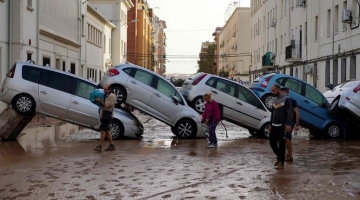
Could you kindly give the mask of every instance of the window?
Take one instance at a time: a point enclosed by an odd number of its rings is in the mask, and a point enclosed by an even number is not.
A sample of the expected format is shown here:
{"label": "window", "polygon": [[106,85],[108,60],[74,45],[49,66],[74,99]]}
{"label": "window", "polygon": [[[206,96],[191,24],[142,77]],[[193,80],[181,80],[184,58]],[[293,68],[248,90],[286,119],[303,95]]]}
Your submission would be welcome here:
{"label": "window", "polygon": [[96,82],[97,82],[97,73],[96,69],[88,68],[87,69],[87,79],[91,79]]}
{"label": "window", "polygon": [[223,92],[232,96],[234,96],[235,90],[235,84],[231,82],[221,79],[218,79],[216,86],[216,90],[217,89]]}
{"label": "window", "polygon": [[111,38],[109,38],[109,44],[108,42],[109,46],[108,44],[109,50],[109,54],[112,54],[112,50],[111,49],[112,45],[111,42]]}
{"label": "window", "polygon": [[307,35],[307,22],[305,22],[305,34],[304,35],[305,45],[307,45],[308,38]]}
{"label": "window", "polygon": [[50,66],[51,59],[47,57],[43,57],[43,66],[46,66],[48,64]]}
{"label": "window", "polygon": [[77,80],[75,91],[75,95],[86,99],[89,99],[90,95],[90,93],[96,89],[98,88],[94,85],[86,82],[85,81]]}
{"label": "window", "polygon": [[41,73],[41,69],[29,66],[23,66],[22,73],[23,80],[24,79],[30,81],[30,82],[39,83]]}
{"label": "window", "polygon": [[301,90],[302,84],[301,82],[294,79],[287,79],[284,86],[295,92],[299,94],[301,94]]}
{"label": "window", "polygon": [[350,79],[356,79],[356,56],[354,55],[350,57]]}
{"label": "window", "polygon": [[97,47],[102,47],[102,32],[94,27],[92,25],[88,24],[88,36],[87,41],[93,44],[99,46]]}
{"label": "window", "polygon": [[74,67],[76,67],[75,63],[71,63],[70,70],[71,73],[74,74],[76,73],[76,68]]}
{"label": "window", "polygon": [[142,70],[137,69],[135,74],[134,78],[150,86],[152,82],[153,76],[153,75],[149,73]]}
{"label": "window", "polygon": [[344,59],[341,59],[341,82],[345,82],[346,80],[346,58],[342,58]]}
{"label": "window", "polygon": [[[347,10],[347,1],[345,0],[343,3],[343,10]],[[346,31],[347,29],[347,23],[343,23],[343,31]],[[354,16],[354,15],[353,14],[353,16]]]}
{"label": "window", "polygon": [[334,18],[334,34],[338,33],[338,29],[339,17],[339,6],[337,5],[335,6],[334,15],[335,15]]}
{"label": "window", "polygon": [[333,62],[333,85],[337,85],[338,83],[338,59],[334,59]]}
{"label": "window", "polygon": [[277,37],[275,40],[275,48],[274,52],[276,55],[277,51],[277,47],[278,43],[277,42]]}
{"label": "window", "polygon": [[67,75],[55,72],[48,71],[49,73],[48,83],[47,86],[51,88],[65,92],[70,93],[72,81],[73,79],[72,77]]}
{"label": "window", "polygon": [[327,60],[325,66],[325,85],[326,87],[329,83],[330,85],[330,60]]}
{"label": "window", "polygon": [[155,89],[157,90],[168,97],[171,98],[176,95],[176,89],[170,85],[170,84],[163,80],[162,79],[158,79],[157,85]]}
{"label": "window", "polygon": [[216,79],[217,78],[211,77],[213,78],[208,79],[205,84],[211,86],[212,87]]}
{"label": "window", "polygon": [[327,12],[327,36],[330,37],[330,34],[331,30],[330,32],[331,28],[330,29],[331,25],[331,11],[330,8]]}
{"label": "window", "polygon": [[315,42],[318,38],[318,16],[316,16],[315,19],[315,28],[314,29],[315,33],[314,38],[315,36]]}
{"label": "window", "polygon": [[255,107],[259,108],[262,105],[258,98],[250,91],[247,89],[241,86],[238,86],[239,91],[238,94],[237,98],[240,99],[240,100],[252,105]]}
{"label": "window", "polygon": [[63,61],[63,66],[62,67],[63,71],[66,71],[66,63],[67,62]]}
{"label": "window", "polygon": [[81,22],[82,23],[81,26],[81,33],[84,38],[85,34],[85,17],[86,16],[82,15]]}
{"label": "window", "polygon": [[323,97],[321,93],[320,93],[316,90],[308,85],[306,85],[305,97],[317,104],[320,105],[324,103]]}
{"label": "window", "polygon": [[133,69],[134,68],[126,68],[122,70],[127,73],[129,75],[131,75],[131,73]]}

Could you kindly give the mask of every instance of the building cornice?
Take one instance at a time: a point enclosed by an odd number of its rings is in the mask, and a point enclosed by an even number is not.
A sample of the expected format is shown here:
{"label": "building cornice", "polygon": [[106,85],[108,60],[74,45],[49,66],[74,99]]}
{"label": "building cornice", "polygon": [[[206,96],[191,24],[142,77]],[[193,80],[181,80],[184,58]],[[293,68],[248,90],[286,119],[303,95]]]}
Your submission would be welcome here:
{"label": "building cornice", "polygon": [[134,7],[134,5],[131,0],[122,0],[122,1],[125,5],[127,9],[128,10],[133,7]]}
{"label": "building cornice", "polygon": [[66,37],[52,31],[44,27],[40,27],[39,34],[53,39],[55,40],[63,43],[74,47],[76,48],[80,48],[81,46],[80,44],[75,41],[72,40],[67,38]]}
{"label": "building cornice", "polygon": [[117,27],[104,16],[93,7],[89,4],[87,4],[87,11],[92,14],[96,17],[102,22],[106,25],[110,26],[111,28],[115,28]]}

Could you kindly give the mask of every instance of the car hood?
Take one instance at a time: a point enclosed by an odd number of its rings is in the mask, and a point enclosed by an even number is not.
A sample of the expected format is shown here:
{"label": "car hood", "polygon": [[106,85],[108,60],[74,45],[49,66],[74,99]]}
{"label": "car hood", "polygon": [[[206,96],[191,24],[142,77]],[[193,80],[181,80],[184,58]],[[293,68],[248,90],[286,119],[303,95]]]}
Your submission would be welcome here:
{"label": "car hood", "polygon": [[138,118],[129,111],[125,109],[121,109],[115,108],[114,111],[114,117],[118,119],[122,122],[128,124],[132,123],[136,126],[140,126],[143,127],[143,126]]}

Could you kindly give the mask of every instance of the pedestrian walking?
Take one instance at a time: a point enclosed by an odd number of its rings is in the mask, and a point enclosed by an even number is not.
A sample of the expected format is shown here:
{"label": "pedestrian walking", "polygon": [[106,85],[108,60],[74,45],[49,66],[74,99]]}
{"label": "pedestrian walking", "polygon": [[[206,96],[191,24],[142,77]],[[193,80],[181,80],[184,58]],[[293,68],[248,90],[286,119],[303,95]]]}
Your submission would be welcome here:
{"label": "pedestrian walking", "polygon": [[291,131],[291,125],[293,117],[293,110],[290,98],[281,92],[280,86],[278,84],[274,84],[271,89],[273,94],[275,97],[273,100],[273,106],[271,114],[270,123],[271,124],[270,128],[269,142],[271,147],[273,151],[277,156],[277,160],[274,165],[276,169],[284,169],[285,153],[286,150],[285,145],[286,137],[286,133]]}
{"label": "pedestrian walking", "polygon": [[204,111],[203,113],[201,122],[204,123],[209,126],[208,137],[209,142],[207,146],[208,147],[210,148],[217,147],[217,139],[215,131],[216,127],[220,121],[221,120],[220,115],[220,111],[218,103],[214,100],[212,99],[212,95],[210,92],[205,94],[204,95],[203,97],[206,102]]}
{"label": "pedestrian walking", "polygon": [[112,136],[110,132],[110,128],[109,126],[111,121],[113,117],[113,112],[116,102],[116,97],[111,91],[111,87],[108,85],[104,85],[103,87],[105,95],[105,101],[101,100],[101,98],[97,97],[96,100],[97,101],[101,103],[102,107],[100,111],[100,123],[101,121],[100,130],[101,131],[100,144],[93,150],[102,152],[102,146],[106,136],[110,144],[106,150],[115,150],[115,146],[113,144],[112,140]]}
{"label": "pedestrian walking", "polygon": [[286,136],[286,152],[285,161],[293,161],[292,147],[292,143],[291,138],[292,140],[292,134],[293,130],[298,131],[299,129],[299,120],[300,114],[297,105],[297,101],[289,97],[289,90],[287,87],[285,87],[281,89],[282,92],[290,98],[291,102],[292,102],[292,106],[294,113],[293,120],[291,126],[291,132],[288,133],[287,131]]}

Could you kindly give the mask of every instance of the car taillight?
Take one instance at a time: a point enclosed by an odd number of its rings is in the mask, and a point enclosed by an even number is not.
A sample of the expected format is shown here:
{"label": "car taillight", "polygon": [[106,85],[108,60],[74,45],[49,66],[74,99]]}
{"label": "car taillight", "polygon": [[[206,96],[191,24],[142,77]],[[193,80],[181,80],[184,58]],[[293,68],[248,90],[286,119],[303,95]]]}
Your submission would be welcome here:
{"label": "car taillight", "polygon": [[196,85],[208,74],[204,74],[202,75],[197,79],[193,81],[192,85]]}
{"label": "car taillight", "polygon": [[356,93],[359,91],[360,87],[360,83],[354,88],[353,92]]}
{"label": "car taillight", "polygon": [[7,75],[7,77],[13,78],[15,73],[16,63],[10,70]]}
{"label": "car taillight", "polygon": [[113,68],[114,69],[109,69],[108,74],[110,77],[114,76],[119,74],[119,71]]}
{"label": "car taillight", "polygon": [[266,88],[270,80],[273,76],[269,76],[269,77],[265,79],[266,80],[262,82],[261,87]]}

